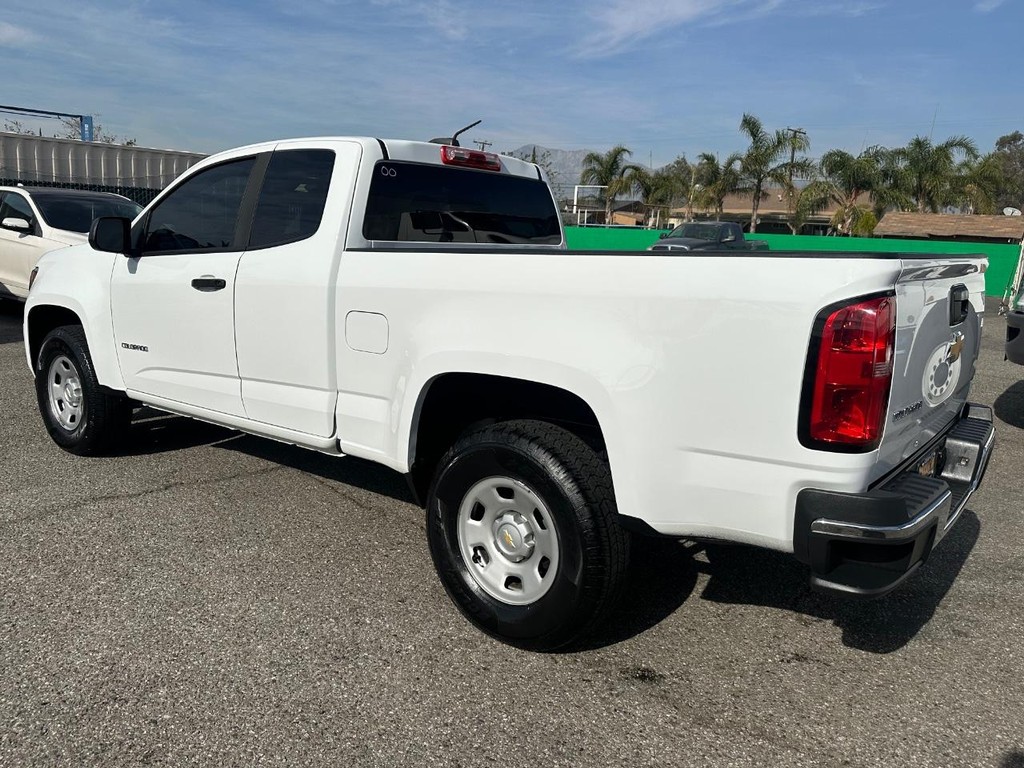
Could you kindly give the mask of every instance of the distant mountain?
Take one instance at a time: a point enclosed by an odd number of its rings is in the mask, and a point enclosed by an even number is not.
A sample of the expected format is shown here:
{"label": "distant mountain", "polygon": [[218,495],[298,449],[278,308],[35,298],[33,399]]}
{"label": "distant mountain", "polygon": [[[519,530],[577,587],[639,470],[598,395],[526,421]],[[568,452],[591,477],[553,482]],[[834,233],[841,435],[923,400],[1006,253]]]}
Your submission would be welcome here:
{"label": "distant mountain", "polygon": [[553,175],[552,181],[560,197],[564,195],[571,196],[573,186],[579,183],[580,177],[583,167],[583,159],[591,150],[584,149],[578,150],[563,150],[546,148],[539,145],[525,145],[506,153],[529,159],[535,147],[539,158],[546,152],[549,153],[548,166]]}

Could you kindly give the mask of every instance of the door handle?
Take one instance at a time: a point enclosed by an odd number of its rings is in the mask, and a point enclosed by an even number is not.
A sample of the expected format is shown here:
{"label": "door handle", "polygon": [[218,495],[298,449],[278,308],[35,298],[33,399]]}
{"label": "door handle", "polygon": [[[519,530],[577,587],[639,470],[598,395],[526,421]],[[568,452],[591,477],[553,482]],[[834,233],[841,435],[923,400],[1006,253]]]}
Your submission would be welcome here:
{"label": "door handle", "polygon": [[221,290],[226,287],[226,281],[223,279],[205,276],[204,277],[196,278],[191,281],[191,286],[199,291],[209,292]]}

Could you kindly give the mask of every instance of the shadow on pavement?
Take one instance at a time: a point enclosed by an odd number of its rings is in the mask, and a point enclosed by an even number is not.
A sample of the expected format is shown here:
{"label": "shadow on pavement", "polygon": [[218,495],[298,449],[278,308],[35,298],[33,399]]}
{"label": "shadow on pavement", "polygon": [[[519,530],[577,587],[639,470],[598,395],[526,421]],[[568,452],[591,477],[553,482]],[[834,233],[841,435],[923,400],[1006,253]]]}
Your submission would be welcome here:
{"label": "shadow on pavement", "polygon": [[124,442],[117,454],[122,456],[156,454],[241,439],[241,434],[233,430],[184,417],[177,416],[143,406],[136,410],[133,416],[129,439]]}
{"label": "shadow on pavement", "polygon": [[327,480],[353,485],[404,502],[412,503],[413,499],[401,475],[383,466],[353,457],[339,457],[326,455],[307,449],[241,433],[230,429],[144,407],[135,410],[130,437],[120,455],[133,455],[159,453],[206,445],[211,445],[249,455],[305,472]]}
{"label": "shadow on pavement", "polygon": [[948,592],[976,543],[980,532],[980,523],[973,511],[965,510],[958,522],[915,575],[893,592],[879,599],[863,600],[822,594],[809,590],[807,568],[787,554],[739,546],[707,545],[709,582],[702,595],[703,599],[726,603],[761,605],[794,611],[813,621],[831,621],[842,630],[843,645],[872,653],[885,654],[898,650],[911,641],[933,616],[937,607]]}
{"label": "shadow on pavement", "polygon": [[1000,768],[1024,768],[1024,752],[1016,750],[1007,753],[1003,758],[1000,764]]}
{"label": "shadow on pavement", "polygon": [[323,454],[312,450],[252,436],[243,435],[236,440],[228,441],[218,446],[243,453],[308,473],[326,480],[339,482],[363,489],[403,502],[413,504],[414,500],[401,474],[379,464],[350,456],[340,457]]}
{"label": "shadow on pavement", "polygon": [[0,344],[19,342],[23,340],[22,328],[24,305],[20,302],[0,298]]}
{"label": "shadow on pavement", "polygon": [[994,405],[995,414],[999,419],[1009,425],[1020,428],[1024,428],[1024,381],[1019,381],[1012,385],[996,398]]}
{"label": "shadow on pavement", "polygon": [[[683,541],[637,536],[633,539],[631,566],[621,601],[608,618],[582,646],[565,649],[572,651],[606,647],[637,636],[667,618],[692,596],[701,572],[710,577],[700,599],[721,603],[765,606],[795,612],[811,622],[831,621],[842,630],[842,641],[846,646],[877,654],[893,653],[908,644],[933,616],[937,607],[948,592],[978,540],[981,525],[973,511],[965,510],[957,524],[931,555],[928,562],[894,593],[873,601],[843,598],[810,591],[808,569],[788,554],[739,545]],[[144,408],[137,410],[128,454],[163,452],[209,444],[253,456],[327,480],[357,487],[406,503],[415,503],[401,474],[377,464],[352,457],[335,457]]]}
{"label": "shadow on pavement", "polygon": [[625,641],[653,627],[669,616],[689,598],[695,587],[699,570],[694,556],[701,548],[699,544],[659,538],[635,536],[632,545],[630,570],[619,604],[598,628],[593,635],[579,646],[573,646],[565,650],[575,651],[599,648]]}

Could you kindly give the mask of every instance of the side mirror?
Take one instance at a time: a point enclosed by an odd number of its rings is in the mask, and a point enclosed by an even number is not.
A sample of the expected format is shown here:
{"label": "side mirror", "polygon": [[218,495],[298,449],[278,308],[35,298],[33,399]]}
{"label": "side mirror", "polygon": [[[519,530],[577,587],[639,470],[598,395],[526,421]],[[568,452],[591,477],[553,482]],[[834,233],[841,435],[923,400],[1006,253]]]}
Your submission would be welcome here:
{"label": "side mirror", "polygon": [[23,232],[31,232],[31,225],[29,221],[23,218],[17,217],[8,217],[0,221],[0,227],[7,229]]}
{"label": "side mirror", "polygon": [[664,239],[668,237],[670,233],[668,232],[663,232],[659,235],[659,239]]}
{"label": "side mirror", "polygon": [[726,235],[722,238],[721,242],[725,243],[732,242],[736,240],[736,235],[731,233]]}
{"label": "side mirror", "polygon": [[129,219],[121,217],[100,217],[94,220],[90,228],[88,242],[93,249],[103,252],[131,254],[131,223]]}

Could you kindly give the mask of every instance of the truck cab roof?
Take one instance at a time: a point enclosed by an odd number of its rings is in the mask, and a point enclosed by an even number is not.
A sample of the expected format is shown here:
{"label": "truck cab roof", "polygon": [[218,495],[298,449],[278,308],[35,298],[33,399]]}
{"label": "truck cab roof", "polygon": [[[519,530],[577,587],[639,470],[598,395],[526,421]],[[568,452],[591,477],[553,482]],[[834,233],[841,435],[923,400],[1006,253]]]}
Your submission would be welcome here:
{"label": "truck cab roof", "polygon": [[[207,166],[233,157],[288,148],[293,149],[315,147],[341,141],[358,143],[362,146],[364,153],[381,155],[382,159],[438,165],[449,164],[529,178],[546,180],[538,165],[514,157],[467,148],[421,141],[351,136],[319,136],[313,137],[283,139],[257,143],[211,155],[196,166]],[[445,162],[446,151],[465,159]]]}

